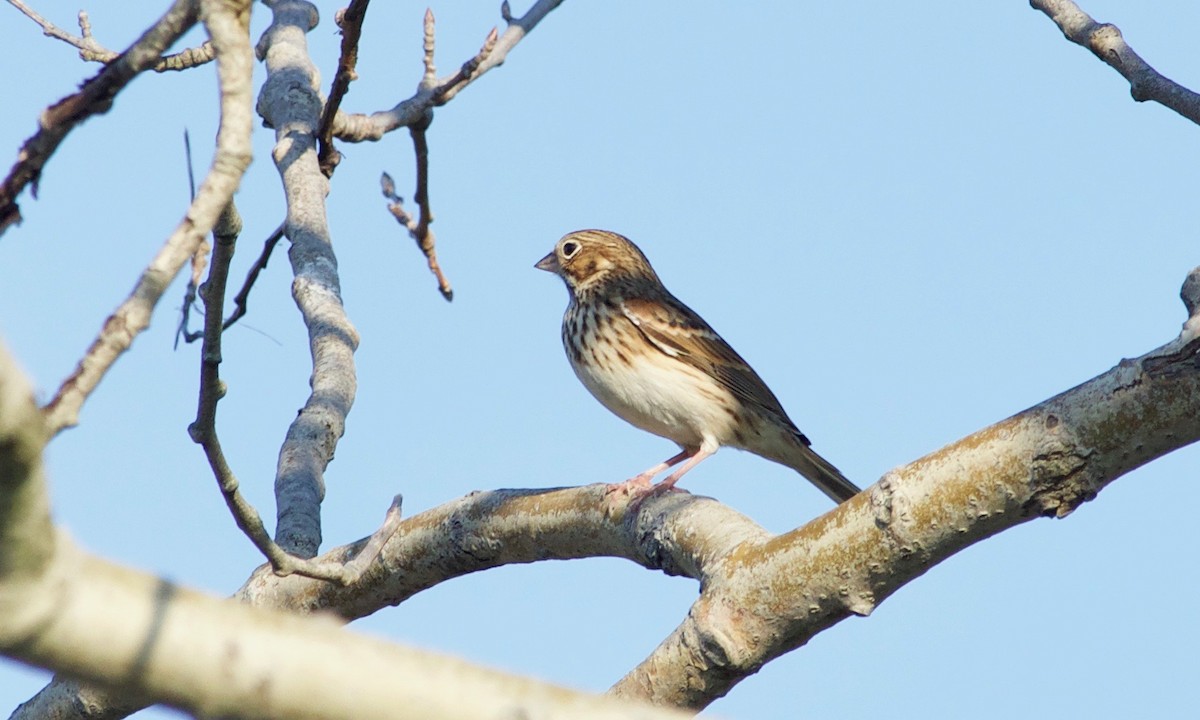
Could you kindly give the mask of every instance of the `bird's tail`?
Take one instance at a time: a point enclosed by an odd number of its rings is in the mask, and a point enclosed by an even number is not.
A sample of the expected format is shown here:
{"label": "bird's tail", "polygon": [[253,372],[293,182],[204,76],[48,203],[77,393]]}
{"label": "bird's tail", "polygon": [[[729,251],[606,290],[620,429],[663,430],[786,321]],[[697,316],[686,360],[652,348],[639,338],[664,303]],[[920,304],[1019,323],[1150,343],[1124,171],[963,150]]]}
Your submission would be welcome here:
{"label": "bird's tail", "polygon": [[844,476],[837,468],[814,451],[805,443],[801,441],[793,444],[790,452],[781,461],[804,476],[831,499],[839,504],[857,495],[861,490]]}

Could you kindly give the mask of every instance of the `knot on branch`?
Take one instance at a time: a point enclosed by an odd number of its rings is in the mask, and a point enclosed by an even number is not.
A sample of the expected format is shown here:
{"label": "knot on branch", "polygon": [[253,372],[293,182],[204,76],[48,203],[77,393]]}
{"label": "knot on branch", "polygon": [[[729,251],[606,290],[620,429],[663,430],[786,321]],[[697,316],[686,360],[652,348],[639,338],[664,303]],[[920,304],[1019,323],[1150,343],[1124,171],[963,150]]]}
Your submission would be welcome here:
{"label": "knot on branch", "polygon": [[1180,292],[1180,296],[1184,304],[1190,318],[1195,318],[1200,307],[1200,267],[1196,267],[1190,271],[1183,284]]}
{"label": "knot on branch", "polygon": [[[456,551],[452,554],[471,558],[477,561],[487,563],[492,561],[499,556],[502,546],[496,538],[487,536],[479,532],[480,524],[472,512],[473,506],[469,503],[462,503],[446,517],[446,533],[450,546]],[[478,493],[472,493],[467,497],[473,497]]]}
{"label": "knot on branch", "polygon": [[675,517],[683,505],[694,503],[695,497],[684,493],[672,493],[641,502],[625,517],[630,524],[645,567],[657,569],[670,576],[698,577],[698,569],[688,563],[679,551],[678,543],[672,538],[669,520]]}
{"label": "knot on branch", "polygon": [[1191,347],[1200,339],[1200,266],[1190,271],[1183,284],[1180,291],[1180,296],[1188,313],[1188,317],[1182,328],[1180,339],[1183,343],[1183,350],[1188,351],[1188,360],[1195,364],[1195,348]]}
{"label": "knot on branch", "polygon": [[761,618],[727,599],[710,598],[700,600],[692,606],[687,619],[681,626],[683,645],[687,650],[688,660],[714,685],[724,684],[728,679],[756,672],[765,662],[753,646],[762,639],[761,633],[766,631]]}
{"label": "knot on branch", "polygon": [[1119,49],[1125,45],[1121,32],[1116,26],[1108,23],[1096,24],[1090,29],[1088,46],[1096,56],[1107,63],[1113,63],[1121,66]]}
{"label": "knot on branch", "polygon": [[909,557],[915,553],[916,549],[910,541],[907,530],[912,521],[908,510],[909,502],[897,489],[901,478],[895,470],[887,472],[870,490],[870,503],[876,526],[884,535],[901,557]]}
{"label": "knot on branch", "polygon": [[1046,431],[1032,458],[1030,484],[1032,494],[1024,509],[1026,513],[1062,518],[1067,516],[1083,503],[1094,498],[1098,491],[1098,484],[1089,470],[1090,449],[1080,445],[1069,426],[1057,415],[1052,412],[1045,415],[1044,422]]}

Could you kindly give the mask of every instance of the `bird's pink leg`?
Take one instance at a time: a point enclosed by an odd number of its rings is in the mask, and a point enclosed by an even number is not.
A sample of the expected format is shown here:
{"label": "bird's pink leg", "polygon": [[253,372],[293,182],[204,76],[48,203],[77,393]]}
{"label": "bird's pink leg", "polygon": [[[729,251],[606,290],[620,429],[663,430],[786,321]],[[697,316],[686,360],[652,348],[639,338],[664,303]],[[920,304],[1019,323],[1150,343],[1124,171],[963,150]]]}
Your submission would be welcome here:
{"label": "bird's pink leg", "polygon": [[628,482],[635,485],[649,485],[651,480],[659,473],[678,464],[691,456],[699,450],[684,449],[679,453],[627,481]]}
{"label": "bird's pink leg", "polygon": [[[642,496],[671,490],[682,476],[702,461],[715,453],[719,446],[714,442],[704,442],[697,449],[686,448],[678,454],[631,479],[610,487],[608,492],[621,492],[633,495]],[[683,465],[665,479],[656,485],[650,485],[652,478],[660,472],[684,461]]]}
{"label": "bird's pink leg", "polygon": [[680,453],[629,479],[611,486],[608,492],[624,492],[628,493],[643,492],[650,488],[652,479],[659,473],[678,464],[694,455],[699,450],[685,449]]}
{"label": "bird's pink leg", "polygon": [[[656,490],[669,490],[678,482],[683,475],[702,461],[716,452],[716,447],[708,448],[703,445],[692,453],[691,452],[690,458],[679,468],[656,486]],[[677,461],[686,455],[682,453],[671,460]]]}

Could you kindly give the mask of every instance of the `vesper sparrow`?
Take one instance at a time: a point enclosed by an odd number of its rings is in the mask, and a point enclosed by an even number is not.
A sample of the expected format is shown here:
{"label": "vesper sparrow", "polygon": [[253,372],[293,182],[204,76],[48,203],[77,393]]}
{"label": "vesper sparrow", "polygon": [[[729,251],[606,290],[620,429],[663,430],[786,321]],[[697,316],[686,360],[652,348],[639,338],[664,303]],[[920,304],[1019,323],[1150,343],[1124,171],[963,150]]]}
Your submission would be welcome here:
{"label": "vesper sparrow", "polygon": [[680,463],[684,463],[657,486],[670,489],[691,468],[723,446],[738,447],[797,470],[837,503],[845,501],[860,491],[831,464],[809,448],[810,441],[799,431],[763,380],[702,318],[668,292],[639,248],[620,234],[599,230],[583,230],[566,234],[535,267],[560,275],[568,287],[571,300],[563,318],[562,339],[570,362],[578,378],[603,405],[630,424],[678,443],[683,451],[627,481],[628,487],[647,488],[656,474]]}

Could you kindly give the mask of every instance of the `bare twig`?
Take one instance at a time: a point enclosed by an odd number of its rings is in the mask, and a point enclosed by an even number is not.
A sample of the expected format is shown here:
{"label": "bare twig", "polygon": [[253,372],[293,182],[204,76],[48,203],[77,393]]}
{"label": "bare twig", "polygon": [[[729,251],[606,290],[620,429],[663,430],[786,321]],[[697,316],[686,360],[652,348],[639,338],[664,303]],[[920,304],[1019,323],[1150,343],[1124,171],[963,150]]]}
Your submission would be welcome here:
{"label": "bare twig", "polygon": [[1115,25],[1097,22],[1071,0],[1030,0],[1031,6],[1045,14],[1053,20],[1067,39],[1089,50],[1129,81],[1131,96],[1137,102],[1154,101],[1172,110],[1195,123],[1200,124],[1200,94],[1178,84],[1162,75],[1147,63],[1126,43],[1120,31]]}
{"label": "bare twig", "polygon": [[79,22],[83,33],[82,37],[72,35],[47,20],[20,0],[8,0],[9,4],[13,6],[41,27],[44,35],[55,38],[73,46],[80,50],[80,57],[86,61],[95,60],[106,63],[116,58],[119,54],[101,46],[92,36],[90,24],[86,12],[80,11]]}
{"label": "bare twig", "polygon": [[360,580],[367,571],[375,567],[378,560],[387,544],[399,530],[402,522],[402,496],[397,494],[385,515],[385,520],[378,530],[371,535],[361,545],[361,549],[354,555],[353,559],[344,564],[345,576],[341,581],[341,586],[349,586]]}
{"label": "bare twig", "polygon": [[[261,271],[266,268],[271,255],[284,233],[284,225],[280,224],[264,241],[261,252],[248,271],[242,286],[233,299],[234,309],[223,323],[223,329],[227,329],[239,321],[248,312],[248,297]],[[177,338],[182,337],[186,343],[191,343],[203,337],[203,331],[187,331],[189,312],[196,296],[190,281],[185,295],[183,312]]]}
{"label": "bare twig", "polygon": [[[249,269],[240,289],[233,299],[234,309],[223,323],[223,329],[227,329],[239,321],[248,312],[248,297],[259,275],[267,266],[274,249],[284,234],[284,225],[280,224],[264,241],[261,252]],[[195,298],[192,283],[189,283],[185,296],[182,316],[177,338],[182,337],[187,343],[191,343],[203,337],[203,331],[187,331],[189,312]]]}
{"label": "bare twig", "polygon": [[436,237],[430,227],[433,217],[429,202],[428,185],[428,147],[425,134],[427,125],[417,125],[410,128],[413,140],[417,166],[417,178],[414,199],[418,206],[419,218],[414,218],[403,208],[403,199],[396,194],[394,181],[387,172],[382,174],[381,185],[383,194],[389,202],[388,209],[399,223],[407,229],[426,258],[429,269],[436,277],[441,295],[448,301],[453,300],[453,290],[438,261],[436,250]]}
{"label": "bare twig", "polygon": [[494,50],[499,37],[497,29],[493,27],[486,37],[483,45],[478,53],[462,65],[458,71],[448,79],[437,83],[433,90],[434,100],[434,105],[440,106],[445,104],[476,77],[482,64]]}
{"label": "bare twig", "polygon": [[107,112],[115,96],[138,74],[154,66],[163,51],[198,21],[198,3],[194,0],[175,0],[171,8],[126,51],[83,85],[79,91],[64,98],[45,110],[39,120],[39,130],[23,144],[16,163],[0,185],[0,234],[22,218],[15,198],[29,184],[36,199],[38,180],[45,164],[69,132],[89,117]]}
{"label": "bare twig", "polygon": [[[7,0],[11,4],[41,27],[44,35],[58,39],[77,48],[81,59],[88,62],[97,62],[106,64],[118,58],[120,54],[105,47],[96,41],[92,33],[90,20],[86,11],[80,11],[78,18],[82,36],[75,36],[61,29],[38,14],[19,0]],[[215,55],[211,43],[205,42],[200,46],[162,57],[156,64],[148,69],[159,72],[184,70],[213,61]]]}
{"label": "bare twig", "polygon": [[[192,271],[185,289],[185,293],[180,314],[180,320],[175,337],[174,346],[177,350],[181,336],[188,343],[193,342],[200,337],[200,333],[193,333],[188,330],[191,309],[195,303],[196,295],[211,247],[207,240],[203,240],[191,260]],[[195,183],[189,134],[186,128],[184,132],[185,154],[185,162],[189,185],[189,202],[194,201],[195,197]]]}
{"label": "bare twig", "polygon": [[335,16],[335,21],[342,33],[342,43],[337,72],[332,83],[330,92],[322,112],[318,135],[319,145],[319,161],[322,171],[327,177],[331,177],[340,159],[340,155],[332,144],[333,122],[351,82],[357,78],[356,68],[361,30],[369,0],[352,0],[347,8],[339,11]]}
{"label": "bare twig", "polygon": [[[462,65],[456,72],[444,79],[431,81],[428,77],[428,64],[416,94],[388,110],[367,115],[337,112],[333,126],[333,136],[348,142],[376,141],[391,131],[418,123],[430,109],[445,103],[464,88],[504,61],[511,50],[549,13],[562,4],[563,0],[538,0],[521,18],[513,18],[506,2],[502,5],[502,16],[508,23],[506,30],[494,38],[496,31],[491,31],[484,43],[482,51]],[[430,15],[426,20],[426,35],[428,39],[432,20]]]}
{"label": "bare twig", "polygon": [[[434,14],[427,9],[423,21],[423,71],[417,94],[386,112],[353,116],[337,113],[330,131],[339,138],[349,141],[375,140],[398,127],[409,126],[416,156],[417,178],[414,199],[418,206],[418,217],[414,218],[405,210],[389,175],[383,174],[383,191],[393,215],[409,232],[426,258],[429,269],[436,277],[441,294],[449,302],[453,297],[453,289],[437,261],[435,235],[429,227],[434,218],[430,205],[428,189],[428,154],[427,131],[432,119],[432,109],[448,102],[460,91],[490,69],[502,63],[508,52],[551,11],[561,4],[562,0],[538,0],[522,18],[514,19],[507,1],[501,5],[501,15],[509,25],[502,36],[494,28],[489,32],[479,52],[446,78],[438,80],[434,60],[436,40]],[[326,104],[325,122],[328,123],[330,105]]]}
{"label": "bare twig", "polygon": [[274,249],[283,236],[285,225],[281,223],[264,242],[262,251],[249,270],[241,288],[232,301],[236,307],[224,322],[223,326],[226,330],[246,314],[248,307],[248,297],[261,271],[266,268],[270,257]]}

